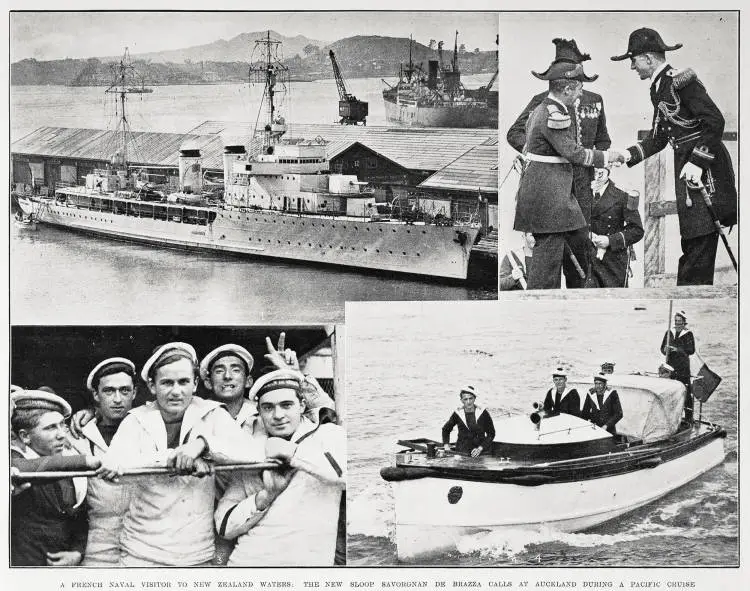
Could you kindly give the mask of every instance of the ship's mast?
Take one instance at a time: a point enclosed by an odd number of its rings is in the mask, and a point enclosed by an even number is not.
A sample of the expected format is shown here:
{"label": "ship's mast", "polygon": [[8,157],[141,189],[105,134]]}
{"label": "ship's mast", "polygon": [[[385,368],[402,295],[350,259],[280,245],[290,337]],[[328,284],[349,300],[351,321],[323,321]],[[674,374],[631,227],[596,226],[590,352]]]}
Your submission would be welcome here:
{"label": "ship's mast", "polygon": [[[289,69],[281,63],[277,56],[281,41],[272,40],[268,30],[266,37],[255,41],[256,48],[261,47],[266,63],[250,65],[249,69],[250,81],[264,84],[264,94],[261,103],[261,112],[265,102],[266,110],[266,120],[263,124],[264,147],[277,143],[286,130],[286,126],[283,118],[276,115],[276,104],[275,95],[285,92]],[[276,88],[278,83],[282,84],[280,88]],[[258,129],[258,124],[256,120],[256,134]]]}
{"label": "ship's mast", "polygon": [[454,51],[452,63],[452,69],[454,73],[458,71],[458,63],[457,59],[458,53],[458,47],[457,43],[458,31],[455,32]]}
{"label": "ship's mast", "polygon": [[128,143],[128,136],[131,132],[126,113],[126,98],[129,93],[137,92],[137,89],[129,88],[128,83],[128,79],[134,77],[134,68],[131,62],[127,46],[119,63],[112,65],[114,77],[113,83],[107,88],[105,92],[115,95],[115,99],[119,106],[120,115],[115,132],[118,139],[118,144],[116,152],[112,157],[112,163],[119,167],[126,167],[128,162],[128,155],[127,151]]}

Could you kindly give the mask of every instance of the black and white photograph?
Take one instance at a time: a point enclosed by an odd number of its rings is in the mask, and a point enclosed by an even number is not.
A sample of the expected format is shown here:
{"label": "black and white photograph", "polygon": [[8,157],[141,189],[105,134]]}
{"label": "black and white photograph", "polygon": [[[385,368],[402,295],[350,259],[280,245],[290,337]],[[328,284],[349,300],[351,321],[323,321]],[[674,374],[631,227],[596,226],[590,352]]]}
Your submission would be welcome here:
{"label": "black and white photograph", "polygon": [[502,112],[499,131],[500,217],[500,291],[569,288],[684,288],[683,297],[691,297],[693,286],[718,286],[711,293],[734,296],[738,282],[737,177],[739,162],[739,11],[665,12],[506,12],[500,15],[500,60]]}
{"label": "black and white photograph", "polygon": [[10,416],[11,436],[10,566],[14,567],[157,568],[169,567],[326,566],[345,565],[346,438],[341,374],[343,326],[302,327],[116,326],[18,326],[12,327]]}
{"label": "black and white photograph", "polygon": [[[735,566],[739,564],[738,405],[737,309],[735,299],[652,300],[605,300],[509,301],[488,305],[469,303],[402,303],[385,306],[347,306],[348,475],[348,564],[360,566],[385,565],[571,567],[646,567]],[[600,571],[591,580],[608,577]]]}
{"label": "black and white photograph", "polygon": [[[89,322],[154,322],[153,312],[169,312],[169,322],[225,322],[228,307],[234,323],[341,322],[346,301],[495,299],[497,295],[497,233],[498,17],[491,12],[15,12],[10,13],[11,286],[12,319],[16,323],[73,323],[85,313]],[[67,286],[65,300],[58,298],[60,283]]]}

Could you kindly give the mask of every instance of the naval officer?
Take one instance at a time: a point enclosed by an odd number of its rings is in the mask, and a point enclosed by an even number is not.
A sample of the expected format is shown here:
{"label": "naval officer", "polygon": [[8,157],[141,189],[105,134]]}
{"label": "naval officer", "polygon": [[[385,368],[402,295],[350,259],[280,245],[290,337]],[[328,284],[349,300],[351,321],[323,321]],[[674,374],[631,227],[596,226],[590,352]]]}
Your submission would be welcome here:
{"label": "naval officer", "polygon": [[594,196],[591,223],[591,239],[597,254],[591,258],[591,274],[587,287],[626,287],[630,273],[631,247],[643,238],[644,232],[640,215],[637,208],[639,202],[609,180],[609,169],[597,169],[592,186]]}
{"label": "naval officer", "polygon": [[682,44],[667,46],[657,31],[642,27],[630,34],[627,53],[610,58],[615,61],[630,59],[632,70],[636,71],[641,80],[649,80],[651,101],[654,108],[652,129],[647,137],[628,149],[629,155],[628,166],[633,166],[664,149],[669,142],[674,151],[675,190],[681,237],[682,254],[678,264],[677,285],[712,285],[717,245],[719,236],[710,211],[698,190],[688,188],[686,183],[702,183],[710,193],[716,215],[723,226],[731,226],[737,223],[737,197],[733,168],[729,154],[722,141],[725,122],[722,114],[692,69],[676,70],[666,62],[665,52],[680,49]]}
{"label": "naval officer", "polygon": [[[584,148],[603,150],[609,149],[611,145],[602,96],[584,88],[572,110],[579,135],[578,141]],[[532,112],[547,96],[548,92],[542,92],[533,97],[507,132],[507,141],[517,152],[523,152],[526,141],[526,124]],[[574,181],[577,189],[575,193],[587,222],[590,221],[592,203],[590,184],[594,179],[593,169],[589,167],[576,168],[574,170]],[[557,50],[553,64],[557,62],[578,64],[591,59],[590,55],[579,50],[575,40],[557,38],[552,40]],[[581,82],[590,83],[598,79],[597,73],[590,76],[583,73]],[[547,72],[540,74],[532,72],[537,78],[542,79]]]}
{"label": "naval officer", "polygon": [[587,270],[590,244],[586,219],[576,198],[577,187],[573,180],[575,166],[592,167],[603,167],[614,162],[624,162],[624,155],[619,152],[584,148],[578,139],[579,131],[571,112],[581,93],[585,75],[581,63],[553,62],[545,73],[535,75],[549,81],[549,94],[533,111],[527,124],[527,138],[525,146],[526,164],[519,183],[514,224],[515,231],[534,233],[533,266],[529,272],[528,289],[559,289],[563,259],[576,262],[581,272],[572,286],[583,287]]}

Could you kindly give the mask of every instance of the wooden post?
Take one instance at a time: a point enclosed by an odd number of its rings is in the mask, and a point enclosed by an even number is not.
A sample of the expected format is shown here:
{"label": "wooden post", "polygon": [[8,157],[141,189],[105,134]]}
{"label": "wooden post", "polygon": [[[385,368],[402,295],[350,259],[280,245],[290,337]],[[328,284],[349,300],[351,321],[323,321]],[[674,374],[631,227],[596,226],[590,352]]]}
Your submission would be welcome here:
{"label": "wooden post", "polygon": [[644,287],[658,287],[658,276],[665,274],[665,219],[663,214],[656,216],[652,215],[652,204],[660,203],[666,184],[666,172],[667,166],[666,155],[663,151],[645,160],[644,166],[645,187],[644,204],[645,219],[644,228]]}
{"label": "wooden post", "polygon": [[346,419],[345,376],[345,327],[342,323],[334,326],[332,331],[327,328],[327,332],[332,335],[330,336],[333,366],[334,382],[334,397],[335,409],[338,416],[338,424],[343,426]]}

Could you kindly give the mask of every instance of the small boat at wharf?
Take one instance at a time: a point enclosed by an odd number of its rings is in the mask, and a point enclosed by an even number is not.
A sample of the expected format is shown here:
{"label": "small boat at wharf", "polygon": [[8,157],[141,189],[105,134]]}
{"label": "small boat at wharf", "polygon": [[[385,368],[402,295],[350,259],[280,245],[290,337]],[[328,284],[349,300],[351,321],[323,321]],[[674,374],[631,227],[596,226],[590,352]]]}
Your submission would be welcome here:
{"label": "small boat at wharf", "polygon": [[[256,131],[257,143],[224,142],[222,195],[208,194],[198,146],[182,145],[179,154],[179,191],[169,194],[148,182],[139,171],[128,167],[125,141],[113,158],[112,168],[87,174],[85,186],[59,187],[51,197],[19,196],[18,201],[25,214],[33,214],[42,222],[119,239],[172,247],[229,252],[238,254],[464,281],[467,277],[470,255],[480,230],[478,209],[464,219],[454,219],[442,212],[427,212],[416,196],[407,203],[377,204],[372,191],[354,175],[332,173],[326,154],[326,140],[286,138],[287,124],[276,110],[288,79],[288,70],[274,54],[279,43],[268,36],[255,44],[263,50],[264,60],[249,67],[254,80],[265,85],[260,109],[266,120]],[[109,90],[119,95],[122,129],[126,129],[125,98],[130,91],[121,75],[119,84]]]}
{"label": "small boat at wharf", "polygon": [[[644,506],[686,484],[724,461],[726,430],[701,418],[691,421],[682,418],[685,388],[679,381],[648,376],[611,374],[608,384],[618,392],[624,415],[615,435],[580,418],[565,414],[546,416],[538,411],[495,421],[496,435],[491,452],[476,458],[453,451],[444,451],[440,442],[427,439],[402,440],[397,443],[405,449],[396,454],[395,464],[381,469],[381,477],[391,484],[395,501],[395,522],[398,559],[407,562],[453,550],[463,536],[486,532],[518,530],[575,532],[585,530]],[[591,382],[568,380],[568,385],[586,393]]]}

